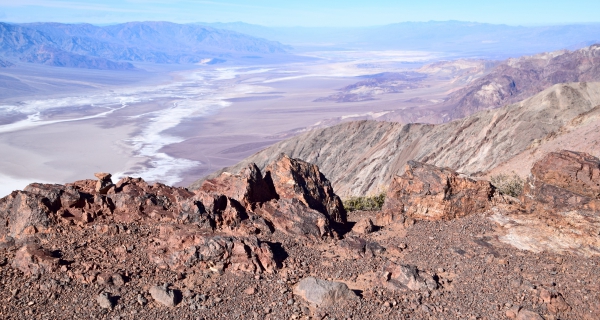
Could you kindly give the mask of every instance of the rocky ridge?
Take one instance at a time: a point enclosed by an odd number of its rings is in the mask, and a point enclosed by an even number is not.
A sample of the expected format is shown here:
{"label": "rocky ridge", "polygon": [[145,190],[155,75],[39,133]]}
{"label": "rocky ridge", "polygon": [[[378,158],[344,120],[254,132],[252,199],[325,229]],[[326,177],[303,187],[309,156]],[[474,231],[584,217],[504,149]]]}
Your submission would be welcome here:
{"label": "rocky ridge", "polygon": [[[33,184],[0,200],[1,276],[0,300],[4,301],[0,314],[5,318],[20,318],[35,315],[49,320],[69,315],[93,318],[266,318],[370,318],[581,319],[594,319],[600,312],[598,290],[589,289],[600,285],[597,235],[598,191],[600,160],[587,154],[565,151],[551,154],[534,165],[529,184],[520,200],[499,193],[489,182],[475,181],[450,169],[410,161],[405,173],[393,178],[382,212],[346,212],[328,181],[315,165],[282,155],[263,172],[252,164],[237,174],[225,173],[204,182],[197,192],[158,184],[150,185],[138,178],[124,178],[113,185],[110,174],[97,173],[98,180],[84,180],[64,185]],[[536,248],[522,245],[537,243]]]}
{"label": "rocky ridge", "polygon": [[25,62],[38,63],[55,66],[110,70],[123,70],[134,69],[132,62],[171,63],[197,63],[206,58],[229,57],[250,54],[282,54],[286,52],[285,47],[279,43],[253,37],[230,31],[195,25],[184,25],[166,22],[131,22],[122,24],[101,27],[88,24],[39,23],[21,24],[0,23],[0,55],[17,59]]}

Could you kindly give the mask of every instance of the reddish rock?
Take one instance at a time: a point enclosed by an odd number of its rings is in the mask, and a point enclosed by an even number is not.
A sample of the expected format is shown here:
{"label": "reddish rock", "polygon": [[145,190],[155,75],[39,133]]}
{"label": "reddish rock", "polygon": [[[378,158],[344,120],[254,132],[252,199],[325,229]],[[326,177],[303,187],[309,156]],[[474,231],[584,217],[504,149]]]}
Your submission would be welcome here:
{"label": "reddish rock", "polygon": [[96,173],[94,174],[98,179],[94,190],[100,194],[106,194],[113,185],[112,178],[111,180],[112,175],[109,173]]}
{"label": "reddish rock", "polygon": [[547,184],[553,185],[590,198],[596,199],[600,199],[600,159],[592,156],[589,154],[564,150],[557,152],[552,152],[536,163],[534,165],[531,171],[532,176],[537,180],[542,181]]}
{"label": "reddish rock", "polygon": [[[203,206],[203,211],[207,213],[194,218],[197,224],[199,217],[203,225],[208,226],[209,223],[212,229],[221,228],[234,229],[239,227],[244,219],[248,219],[248,215],[244,207],[236,200],[221,194],[213,193],[208,193],[204,191],[197,191],[193,199],[197,199]],[[211,222],[204,222],[203,219],[209,219]]]}
{"label": "reddish rock", "polygon": [[216,178],[207,180],[203,183],[199,190],[201,192],[214,193],[221,194],[238,201],[241,205],[250,210],[258,203],[265,202],[276,198],[276,194],[272,187],[264,180],[261,172],[255,164],[251,164],[245,168],[238,174],[233,174],[225,172]]}
{"label": "reddish rock", "polygon": [[47,227],[50,223],[50,217],[51,211],[48,207],[48,199],[43,196],[24,191],[14,191],[9,195],[0,200],[0,219],[2,219],[2,223],[0,223],[0,236],[9,236],[17,238],[23,235],[28,228],[32,227],[38,229]]}
{"label": "reddish rock", "polygon": [[275,229],[287,234],[298,236],[302,236],[315,239],[332,236],[331,226],[327,217],[322,213],[316,210],[310,209],[297,199],[280,199],[280,200],[268,202],[263,204],[254,211],[272,223]]}
{"label": "reddish rock", "polygon": [[488,181],[476,181],[461,175],[452,170],[414,161],[409,161],[404,174],[394,178],[388,190],[385,202],[382,210],[405,214],[416,219],[429,220],[448,220],[487,210],[491,207],[494,189]]}
{"label": "reddish rock", "polygon": [[298,159],[292,159],[282,153],[279,158],[274,162],[268,165],[265,170],[265,180],[272,181],[275,191],[280,199],[297,199],[308,207],[324,214],[334,222],[344,224],[347,220],[347,216],[341,200],[334,192],[330,183],[320,171],[316,165],[308,163]]}
{"label": "reddish rock", "polygon": [[528,211],[551,210],[563,210],[582,209],[596,211],[600,211],[600,160],[588,154],[564,150],[559,152],[553,152],[534,164],[530,176],[526,181],[521,199]]}
{"label": "reddish rock", "polygon": [[162,268],[178,271],[188,270],[192,268],[209,269],[220,272],[227,268],[233,271],[255,272],[259,273],[264,271],[271,272],[276,266],[273,254],[268,244],[260,242],[256,237],[236,237],[199,230],[191,226],[187,227],[181,226],[166,225],[160,227],[160,237],[148,248],[150,261]]}
{"label": "reddish rock", "polygon": [[48,272],[52,272],[58,269],[60,259],[53,256],[51,253],[39,246],[34,244],[27,244],[17,251],[12,265],[23,272],[26,276],[35,275],[40,275]]}
{"label": "reddish rock", "polygon": [[352,236],[348,236],[339,242],[339,246],[344,249],[345,249],[347,253],[355,258],[361,258],[366,256],[370,257],[378,255],[384,252],[385,250],[382,246],[375,242],[367,241],[365,239],[350,235]]}
{"label": "reddish rock", "polygon": [[571,308],[566,302],[560,293],[550,291],[545,289],[540,289],[540,299],[545,303],[548,310],[549,311],[554,314],[561,312],[569,311]]}
{"label": "reddish rock", "polygon": [[358,222],[352,227],[352,231],[357,233],[360,234],[367,234],[371,233],[375,231],[375,227],[373,224],[372,220],[369,218],[364,218]]}
{"label": "reddish rock", "polygon": [[108,192],[107,196],[114,205],[115,220],[125,222],[129,222],[149,217],[154,220],[161,221],[172,221],[193,219],[194,215],[201,214],[200,209],[193,201],[189,202],[195,194],[183,188],[172,187],[157,183],[150,185],[140,178],[135,178],[127,177],[122,179]]}

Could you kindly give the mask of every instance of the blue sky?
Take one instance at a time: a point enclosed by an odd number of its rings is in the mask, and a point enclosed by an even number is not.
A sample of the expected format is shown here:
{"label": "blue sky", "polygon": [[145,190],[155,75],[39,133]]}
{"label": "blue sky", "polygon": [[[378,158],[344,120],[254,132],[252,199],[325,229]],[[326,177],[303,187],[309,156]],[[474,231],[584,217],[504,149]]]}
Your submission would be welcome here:
{"label": "blue sky", "polygon": [[0,21],[19,22],[51,21],[60,22],[87,22],[96,24],[135,21],[157,20],[183,23],[192,22],[233,22],[238,21],[269,26],[361,26],[380,25],[406,21],[455,20],[516,25],[539,25],[600,22],[600,0],[498,0],[494,1],[450,0],[373,0],[367,1],[345,0],[304,0],[300,1],[282,0],[259,0],[247,1],[237,0],[215,1],[193,0],[128,0],[124,1],[104,0],[0,0]]}

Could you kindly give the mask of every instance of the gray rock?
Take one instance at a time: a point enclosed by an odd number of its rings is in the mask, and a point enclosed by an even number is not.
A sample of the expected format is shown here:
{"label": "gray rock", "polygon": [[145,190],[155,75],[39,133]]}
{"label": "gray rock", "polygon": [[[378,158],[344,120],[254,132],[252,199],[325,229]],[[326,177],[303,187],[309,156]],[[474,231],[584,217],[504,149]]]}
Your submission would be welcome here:
{"label": "gray rock", "polygon": [[137,302],[141,305],[143,306],[147,304],[148,300],[143,296],[144,295],[138,294],[137,298]]}
{"label": "gray rock", "polygon": [[393,289],[425,290],[426,289],[433,290],[437,289],[438,285],[436,281],[429,275],[419,273],[419,272],[415,266],[395,264],[396,263],[388,262],[384,268],[384,272],[386,284]]}
{"label": "gray rock", "polygon": [[169,289],[167,285],[161,286],[154,286],[150,288],[149,292],[153,299],[163,305],[170,307],[174,307],[176,304],[176,299],[175,294],[173,290]]}
{"label": "gray rock", "polygon": [[358,299],[357,295],[344,284],[345,283],[328,281],[312,277],[308,277],[300,281],[294,289],[294,293],[312,304],[319,306],[328,306],[333,305],[341,301],[351,299]]}
{"label": "gray rock", "polygon": [[97,302],[100,306],[101,307],[105,309],[111,309],[114,307],[114,303],[109,293],[105,292],[104,292],[97,296],[96,300]]}

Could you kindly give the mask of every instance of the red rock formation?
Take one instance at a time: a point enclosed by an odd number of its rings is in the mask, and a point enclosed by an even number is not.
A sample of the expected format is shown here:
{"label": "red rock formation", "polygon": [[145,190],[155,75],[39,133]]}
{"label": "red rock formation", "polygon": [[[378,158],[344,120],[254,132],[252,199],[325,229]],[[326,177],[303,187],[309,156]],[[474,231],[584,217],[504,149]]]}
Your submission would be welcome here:
{"label": "red rock formation", "polygon": [[557,152],[553,152],[534,164],[530,176],[526,181],[521,199],[525,204],[528,211],[542,210],[580,209],[596,211],[600,210],[600,160],[588,154],[564,150]]}
{"label": "red rock formation", "polygon": [[448,220],[487,210],[491,207],[494,189],[488,181],[477,181],[464,177],[452,170],[409,160],[404,174],[394,178],[388,190],[383,208],[383,212],[402,213],[415,219],[428,220]]}
{"label": "red rock formation", "polygon": [[149,249],[149,259],[159,267],[180,271],[196,268],[204,269],[209,268],[216,272],[221,272],[226,268],[233,271],[258,272],[272,272],[276,267],[273,253],[268,244],[262,243],[255,237],[236,237],[213,233],[195,228],[180,226],[167,225],[160,227],[160,236]]}
{"label": "red rock formation", "polygon": [[[208,181],[195,194],[184,188],[171,187],[158,183],[150,185],[140,178],[125,177],[115,184],[110,181],[110,174],[97,174],[99,181],[87,180],[77,181],[69,185],[31,184],[23,191],[17,191],[0,200],[0,238],[3,243],[14,243],[15,239],[39,232],[55,232],[60,228],[74,226],[92,229],[96,232],[116,233],[114,225],[118,223],[141,224],[155,228],[160,225],[161,235],[148,253],[152,261],[161,267],[176,270],[189,267],[227,268],[251,272],[271,271],[277,267],[269,245],[258,240],[257,235],[268,235],[277,230],[285,234],[315,239],[333,236],[333,222],[345,222],[345,212],[339,198],[334,193],[328,181],[319,171],[318,167],[282,156],[281,161],[271,166],[272,170],[264,180],[256,165],[251,165],[238,174],[224,174],[217,178]],[[294,181],[294,186],[288,187],[283,185],[284,181]],[[281,194],[274,193],[277,187]],[[268,178],[275,177],[275,183]]]}
{"label": "red rock formation", "polygon": [[17,251],[13,264],[14,267],[22,271],[26,276],[33,275],[38,275],[57,270],[59,265],[59,258],[53,257],[51,253],[39,246],[34,244],[27,244]]}
{"label": "red rock formation", "polygon": [[265,170],[267,179],[272,181],[275,190],[278,196],[283,199],[297,199],[305,205],[326,215],[334,222],[339,223],[346,223],[346,212],[339,197],[334,193],[330,183],[319,170],[318,166],[298,159],[293,159],[282,153],[279,158],[274,162],[268,165]]}
{"label": "red rock formation", "polygon": [[256,209],[256,213],[273,223],[274,227],[278,230],[288,234],[302,236],[317,239],[324,237],[332,236],[331,226],[328,218],[322,213],[307,207],[297,199],[280,199],[280,200],[268,202]]}
{"label": "red rock formation", "polygon": [[264,179],[256,164],[251,164],[245,168],[238,174],[233,174],[226,172],[216,178],[207,180],[203,183],[199,190],[209,193],[216,193],[221,194],[238,201],[247,209],[252,210],[254,204],[259,203],[266,202],[277,197],[274,190]]}

